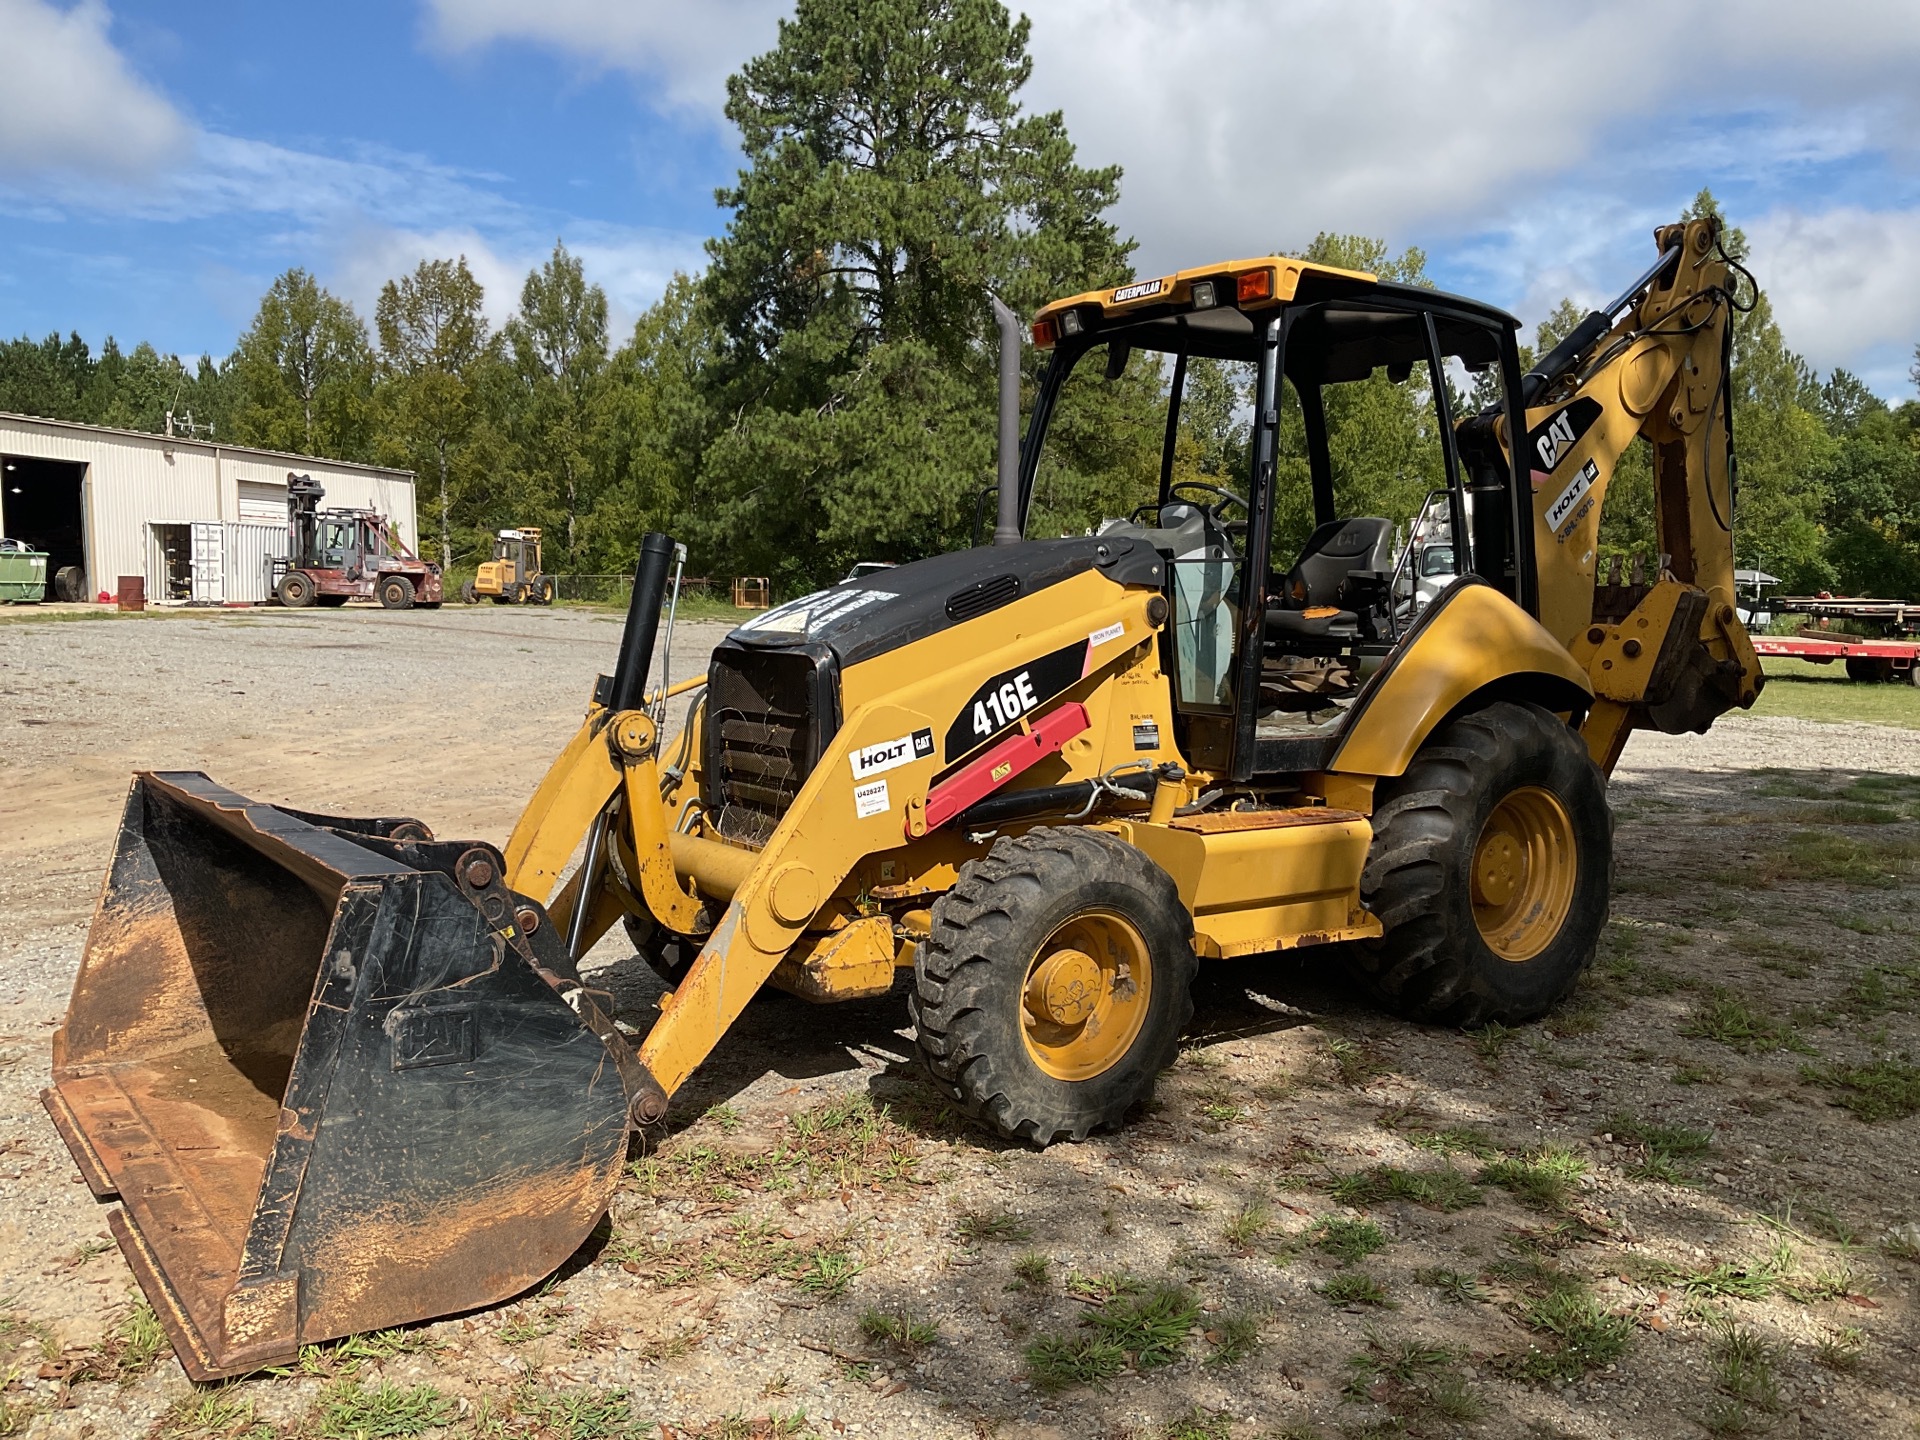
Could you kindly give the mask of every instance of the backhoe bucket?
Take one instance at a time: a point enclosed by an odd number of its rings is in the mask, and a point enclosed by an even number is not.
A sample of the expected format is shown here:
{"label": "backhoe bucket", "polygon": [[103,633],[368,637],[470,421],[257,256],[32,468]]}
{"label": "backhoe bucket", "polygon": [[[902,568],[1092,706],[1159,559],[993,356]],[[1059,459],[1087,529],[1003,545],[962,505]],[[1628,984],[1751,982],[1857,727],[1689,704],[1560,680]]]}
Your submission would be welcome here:
{"label": "backhoe bucket", "polygon": [[48,1108],[96,1195],[123,1201],[111,1227],[191,1377],[213,1379],[293,1359],[302,1344],[500,1302],[550,1274],[584,1241],[606,1208],[625,1159],[630,1099],[651,1086],[629,1049],[584,991],[542,908],[504,888],[502,856],[489,845],[436,842],[418,821],[330,819],[253,803],[194,772],[137,774],[65,1023],[55,1037]]}

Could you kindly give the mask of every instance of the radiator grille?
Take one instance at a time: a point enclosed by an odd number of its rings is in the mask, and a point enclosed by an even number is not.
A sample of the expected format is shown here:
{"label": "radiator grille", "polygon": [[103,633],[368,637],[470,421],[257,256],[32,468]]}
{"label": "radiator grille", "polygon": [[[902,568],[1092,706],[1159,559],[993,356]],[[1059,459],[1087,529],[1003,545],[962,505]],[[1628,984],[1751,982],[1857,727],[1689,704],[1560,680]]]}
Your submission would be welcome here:
{"label": "radiator grille", "polygon": [[823,688],[814,658],[799,651],[755,651],[726,647],[715,655],[709,676],[707,809],[722,836],[762,844],[771,834],[809,776],[832,718],[822,715]]}

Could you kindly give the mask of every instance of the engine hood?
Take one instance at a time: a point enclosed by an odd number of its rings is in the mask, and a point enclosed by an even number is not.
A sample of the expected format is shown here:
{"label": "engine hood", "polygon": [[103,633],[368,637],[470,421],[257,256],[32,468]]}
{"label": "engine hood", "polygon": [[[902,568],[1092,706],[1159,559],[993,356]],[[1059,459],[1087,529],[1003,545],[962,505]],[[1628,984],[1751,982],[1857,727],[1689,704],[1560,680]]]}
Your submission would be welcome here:
{"label": "engine hood", "polygon": [[1160,554],[1142,539],[1105,536],[1028,541],[1012,546],[984,547],[934,556],[850,581],[782,603],[732,630],[727,643],[754,649],[829,649],[844,668],[946,630],[1091,569],[1098,569],[1121,585],[1161,588],[1166,566]]}

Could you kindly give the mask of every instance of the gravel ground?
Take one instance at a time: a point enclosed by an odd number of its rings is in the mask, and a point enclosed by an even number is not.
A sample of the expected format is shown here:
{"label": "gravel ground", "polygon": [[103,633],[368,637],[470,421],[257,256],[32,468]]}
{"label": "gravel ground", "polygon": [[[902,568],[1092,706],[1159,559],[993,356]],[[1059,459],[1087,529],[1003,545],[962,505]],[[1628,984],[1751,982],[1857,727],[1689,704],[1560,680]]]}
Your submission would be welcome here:
{"label": "gravel ground", "polygon": [[[1570,1004],[1542,1025],[1458,1035],[1381,1017],[1346,983],[1338,950],[1250,962],[1204,977],[1192,1034],[1148,1112],[1122,1132],[1038,1153],[993,1142],[959,1123],[915,1074],[901,996],[819,1012],[778,994],[762,997],[675,1102],[671,1132],[635,1165],[607,1227],[548,1288],[497,1309],[309,1353],[294,1373],[198,1392],[152,1344],[128,1274],[37,1099],[131,769],[200,768],[253,797],[345,811],[418,814],[442,834],[502,839],[614,653],[618,616],[487,608],[426,614],[250,612],[88,620],[0,619],[0,894],[0,1435],[605,1435],[1666,1437],[1685,1434],[1912,1437],[1920,1420],[1920,1119],[1920,956],[1911,937],[1920,840],[1920,732],[1737,716],[1704,737],[1636,736],[1616,776],[1618,898],[1600,963]],[[611,939],[591,957],[625,1019],[644,1026],[661,987]],[[675,676],[697,669],[722,628],[684,626]]]}

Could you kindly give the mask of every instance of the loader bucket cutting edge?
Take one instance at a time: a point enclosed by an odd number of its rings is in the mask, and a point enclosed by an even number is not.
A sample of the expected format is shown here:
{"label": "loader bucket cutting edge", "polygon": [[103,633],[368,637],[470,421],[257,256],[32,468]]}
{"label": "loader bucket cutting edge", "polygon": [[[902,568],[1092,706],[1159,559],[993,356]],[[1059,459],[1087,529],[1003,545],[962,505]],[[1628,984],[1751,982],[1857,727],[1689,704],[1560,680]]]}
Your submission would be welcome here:
{"label": "loader bucket cutting edge", "polygon": [[300,1345],[499,1302],[552,1273],[587,1237],[606,1208],[625,1160],[630,1100],[658,1089],[588,997],[539,907],[503,888],[497,850],[435,841],[417,821],[335,820],[253,803],[194,772],[136,775],[66,1019],[55,1037],[47,1107],[95,1194],[122,1199],[112,1229],[191,1377],[204,1381],[296,1358]]}

